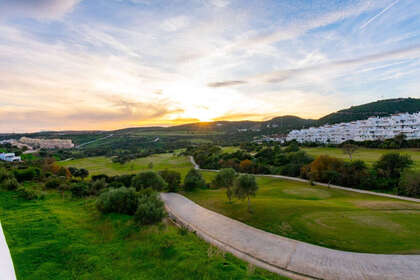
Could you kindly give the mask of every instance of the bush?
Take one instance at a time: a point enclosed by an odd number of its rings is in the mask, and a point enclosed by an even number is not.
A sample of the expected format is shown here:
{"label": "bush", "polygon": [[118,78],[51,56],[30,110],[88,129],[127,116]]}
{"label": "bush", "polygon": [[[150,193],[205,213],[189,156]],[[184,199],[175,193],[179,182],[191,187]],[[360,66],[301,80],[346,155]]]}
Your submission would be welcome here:
{"label": "bush", "polygon": [[402,177],[398,187],[398,192],[399,194],[408,196],[413,197],[420,197],[420,172],[416,172],[410,171],[411,172],[406,172]]}
{"label": "bush", "polygon": [[93,182],[89,187],[89,194],[92,195],[98,195],[101,191],[107,187],[107,183],[106,183],[105,179],[102,179],[94,181]]}
{"label": "bush", "polygon": [[12,177],[4,180],[1,184],[3,189],[10,190],[15,190],[20,186],[17,180],[13,177]]}
{"label": "bush", "polygon": [[148,225],[158,223],[165,217],[165,213],[164,206],[163,202],[159,198],[157,193],[154,192],[146,195],[140,195],[138,202],[138,207],[134,217],[136,222],[142,225]]}
{"label": "bush", "polygon": [[13,175],[8,172],[5,168],[0,168],[0,183],[1,183],[7,179],[9,179],[13,178]]}
{"label": "bush", "polygon": [[137,190],[145,189],[150,187],[157,191],[161,191],[167,187],[167,184],[160,175],[155,172],[151,171],[146,171],[148,172],[144,172],[140,173],[133,178],[132,183],[132,187],[133,187]]}
{"label": "bush", "polygon": [[17,190],[18,196],[26,200],[37,200],[42,199],[44,198],[44,194],[42,192],[35,190],[31,190],[23,187],[19,187]]}
{"label": "bush", "polygon": [[73,197],[80,198],[88,195],[88,192],[89,188],[88,184],[84,183],[85,182],[81,182],[79,183],[73,184],[70,189],[70,193],[71,192]]}
{"label": "bush", "polygon": [[164,171],[160,171],[159,174],[164,180],[167,184],[167,191],[172,192],[176,192],[178,189],[181,183],[181,176],[179,172],[168,170],[162,170]]}
{"label": "bush", "polygon": [[191,191],[197,188],[205,188],[206,186],[205,180],[203,178],[201,174],[198,170],[194,169],[191,169],[187,174],[184,180],[184,190],[187,191]]}
{"label": "bush", "polygon": [[26,168],[28,169],[18,170],[14,170],[14,173],[13,171],[15,178],[19,181],[17,182],[30,181],[36,178],[39,178],[40,174],[40,169],[36,168]]}
{"label": "bush", "polygon": [[97,209],[102,213],[116,213],[132,215],[136,212],[139,201],[138,202],[138,197],[134,188],[122,187],[118,189],[111,189],[101,194],[98,199],[96,205]]}
{"label": "bush", "polygon": [[58,189],[60,185],[61,181],[57,178],[52,178],[48,180],[45,184],[45,188],[48,189]]}

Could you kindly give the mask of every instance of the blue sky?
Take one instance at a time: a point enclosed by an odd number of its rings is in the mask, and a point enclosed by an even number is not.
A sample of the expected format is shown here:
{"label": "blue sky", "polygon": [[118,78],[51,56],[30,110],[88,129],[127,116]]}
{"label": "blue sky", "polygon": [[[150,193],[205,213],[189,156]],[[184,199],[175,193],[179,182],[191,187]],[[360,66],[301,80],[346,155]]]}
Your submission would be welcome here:
{"label": "blue sky", "polygon": [[381,99],[400,97],[420,97],[419,85],[420,69],[420,1],[408,0],[358,1],[286,1],[192,0],[186,1],[138,0],[0,0],[0,96],[0,132],[77,129],[111,129],[134,126],[157,125],[170,125],[195,121],[252,119],[259,120],[290,114],[311,118],[316,118],[340,109]]}

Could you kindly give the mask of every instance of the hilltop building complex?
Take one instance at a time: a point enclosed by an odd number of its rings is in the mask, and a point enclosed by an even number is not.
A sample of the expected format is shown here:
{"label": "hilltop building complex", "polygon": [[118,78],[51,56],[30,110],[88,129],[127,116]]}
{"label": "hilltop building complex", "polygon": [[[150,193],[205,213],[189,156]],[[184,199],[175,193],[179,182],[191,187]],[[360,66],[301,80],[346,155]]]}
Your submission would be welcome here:
{"label": "hilltop building complex", "polygon": [[408,113],[392,115],[388,117],[371,117],[366,120],[355,121],[347,123],[340,123],[332,125],[326,125],[319,127],[311,127],[307,129],[294,130],[289,133],[286,139],[289,141],[295,140],[301,143],[307,142],[339,144],[349,140],[359,141],[380,140],[389,139],[401,134],[405,135],[407,140],[416,139],[420,139],[420,112],[410,114]]}

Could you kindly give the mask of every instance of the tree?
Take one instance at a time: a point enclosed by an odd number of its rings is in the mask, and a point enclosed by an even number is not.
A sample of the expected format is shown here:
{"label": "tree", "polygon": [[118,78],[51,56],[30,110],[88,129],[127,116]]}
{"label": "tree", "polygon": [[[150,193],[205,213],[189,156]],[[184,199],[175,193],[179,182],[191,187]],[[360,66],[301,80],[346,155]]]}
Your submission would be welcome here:
{"label": "tree", "polygon": [[412,197],[420,197],[420,172],[416,172],[410,171],[409,172],[405,172],[401,179],[401,180],[398,187],[398,193],[404,195]]}
{"label": "tree", "polygon": [[184,180],[184,190],[187,191],[191,191],[197,188],[204,188],[206,185],[205,181],[199,171],[193,168],[187,173],[187,174]]}
{"label": "tree", "polygon": [[349,143],[345,144],[342,147],[343,152],[349,156],[350,160],[351,161],[352,161],[352,157],[353,153],[355,153],[358,149],[359,147],[356,145]]}
{"label": "tree", "polygon": [[87,177],[89,176],[89,171],[87,169],[81,168],[80,170],[79,168],[78,176],[83,180]]}
{"label": "tree", "polygon": [[220,188],[226,188],[226,194],[230,202],[232,199],[233,192],[232,188],[236,177],[236,173],[234,169],[230,168],[226,168],[221,170],[219,170],[221,171],[217,174],[212,183],[215,187]]}
{"label": "tree", "polygon": [[153,192],[149,194],[140,194],[138,201],[138,206],[134,218],[136,222],[142,225],[147,225],[159,223],[163,219],[165,215],[164,203],[161,200],[156,192]]}
{"label": "tree", "polygon": [[252,172],[252,168],[253,164],[251,160],[247,159],[246,160],[242,160],[240,163],[239,168],[240,166],[240,171],[246,173],[250,173]]}
{"label": "tree", "polygon": [[245,200],[245,197],[248,201],[248,211],[251,212],[250,205],[250,198],[251,196],[255,196],[258,189],[258,186],[254,175],[247,174],[243,175],[240,175],[237,179],[235,183],[234,195],[239,199]]}
{"label": "tree", "polygon": [[374,164],[374,169],[379,177],[382,177],[387,180],[387,185],[386,187],[390,189],[397,186],[402,173],[406,169],[414,163],[409,155],[401,155],[398,153],[390,153],[388,154],[382,155],[380,159]]}
{"label": "tree", "polygon": [[148,171],[137,174],[132,180],[132,187],[133,187],[137,190],[145,189],[150,187],[156,191],[161,191],[167,187],[167,185],[168,185],[160,175],[153,171]]}
{"label": "tree", "polygon": [[150,169],[153,169],[154,167],[153,161],[152,163],[151,161],[148,165],[149,170]]}
{"label": "tree", "polygon": [[164,180],[167,184],[168,185],[167,190],[170,192],[176,192],[178,189],[181,183],[181,174],[178,172],[170,170],[162,170],[164,171],[159,171],[159,174]]}

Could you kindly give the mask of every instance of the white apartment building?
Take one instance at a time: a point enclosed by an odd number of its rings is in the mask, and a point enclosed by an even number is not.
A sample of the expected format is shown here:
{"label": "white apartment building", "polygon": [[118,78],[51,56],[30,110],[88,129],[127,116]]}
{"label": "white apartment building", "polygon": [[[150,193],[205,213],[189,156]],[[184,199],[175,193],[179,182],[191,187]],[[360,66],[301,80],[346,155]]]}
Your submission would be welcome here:
{"label": "white apartment building", "polygon": [[294,130],[289,133],[286,139],[288,141],[296,140],[301,143],[307,142],[326,143],[338,144],[350,140],[358,141],[373,140],[382,140],[392,138],[400,134],[404,134],[408,140],[420,138],[420,112],[410,114],[408,113],[392,115],[388,117],[372,117],[368,119],[346,123],[342,123],[331,125],[327,125],[320,127],[311,127],[307,129]]}
{"label": "white apartment building", "polygon": [[13,153],[0,153],[0,160],[6,161],[9,162],[17,162],[21,161],[21,157],[19,156],[15,156],[15,154]]}

